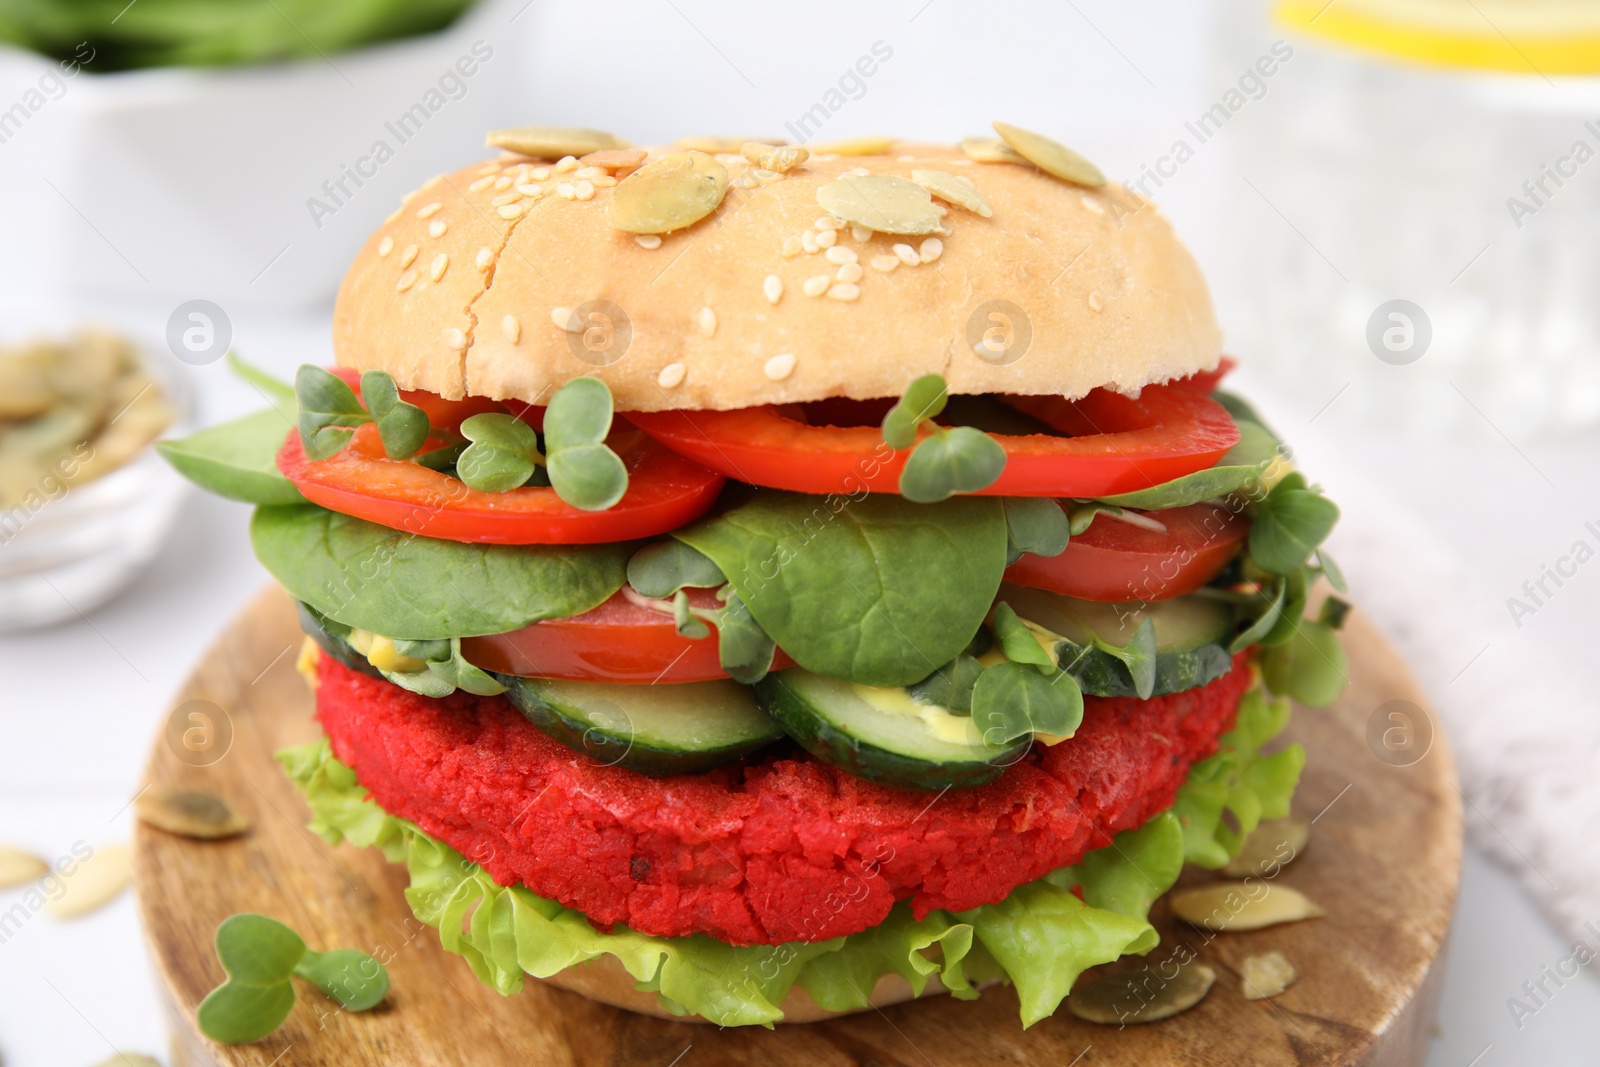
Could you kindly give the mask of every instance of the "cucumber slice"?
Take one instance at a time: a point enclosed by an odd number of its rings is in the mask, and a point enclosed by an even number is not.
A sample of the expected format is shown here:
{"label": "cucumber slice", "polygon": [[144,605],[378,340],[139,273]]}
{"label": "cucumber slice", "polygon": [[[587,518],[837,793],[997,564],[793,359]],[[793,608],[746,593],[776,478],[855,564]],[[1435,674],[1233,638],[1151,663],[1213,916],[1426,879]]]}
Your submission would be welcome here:
{"label": "cucumber slice", "polygon": [[1230,672],[1233,664],[1227,647],[1235,631],[1232,609],[1220,601],[1191,596],[1151,603],[1110,604],[1074,599],[1045,591],[1003,584],[997,598],[1008,603],[1019,616],[1054,639],[1054,653],[1061,666],[1076,677],[1084,693],[1104,697],[1137,696],[1130,669],[1120,659],[1092,645],[1095,637],[1108,646],[1124,648],[1146,617],[1152,619],[1156,654],[1154,696],[1196,689]]}
{"label": "cucumber slice", "polygon": [[737,759],[784,736],[781,728],[763,712],[749,688],[729,680],[651,685],[598,683],[497,675],[508,688],[507,696],[530,721],[556,740],[603,763],[657,776],[704,771]]}
{"label": "cucumber slice", "polygon": [[348,668],[375,678],[383,678],[382,673],[363,656],[349,645],[345,639],[350,632],[349,628],[328,619],[302,602],[296,601],[300,624],[305,633],[312,638],[322,652],[330,656]]}
{"label": "cucumber slice", "polygon": [[880,689],[793,668],[765,676],[755,687],[763,706],[791,737],[817,757],[849,773],[893,786],[932,790],[977,786],[996,779],[1028,749],[1028,738],[1000,746],[985,744],[970,718],[937,706],[917,703],[905,689]]}

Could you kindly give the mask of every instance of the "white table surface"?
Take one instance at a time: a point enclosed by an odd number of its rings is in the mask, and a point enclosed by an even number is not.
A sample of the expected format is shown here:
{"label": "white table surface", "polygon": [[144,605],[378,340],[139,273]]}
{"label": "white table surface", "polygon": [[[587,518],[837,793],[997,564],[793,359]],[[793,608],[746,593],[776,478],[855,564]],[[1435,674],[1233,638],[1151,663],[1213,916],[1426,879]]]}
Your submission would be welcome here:
{"label": "white table surface", "polygon": [[[1112,173],[1130,173],[1200,97],[1204,7],[1171,0],[1123,5],[1085,0],[1076,5],[985,4],[982,18],[953,0],[877,5],[823,3],[832,15],[796,27],[729,2],[636,6],[629,26],[605,25],[606,77],[591,79],[593,52],[563,44],[595,31],[595,8],[572,2],[537,3],[517,25],[536,39],[527,77],[532,121],[593,122],[644,139],[699,129],[761,132],[802,111],[876,38],[892,40],[897,56],[837,121],[839,135],[895,130],[934,137],[976,131],[990,117],[1061,113],[1071,100],[1093,100],[1078,126]],[[127,804],[168,701],[204,647],[268,578],[248,552],[245,507],[194,493],[160,559],[123,596],[81,622],[0,641],[0,841],[54,857],[79,840],[98,845],[128,840],[132,830]],[[1566,529],[1591,515],[1600,438],[1526,446],[1525,451],[1556,483],[1586,491],[1545,495],[1528,487],[1525,460],[1495,439],[1468,445],[1404,445],[1371,428],[1344,423],[1338,405],[1312,425],[1312,411],[1269,409],[1314,471],[1319,456],[1345,476],[1383,482],[1403,495],[1485,577],[1485,587],[1509,596],[1549,553],[1550,538],[1529,535],[1528,509]],[[1469,848],[1431,1067],[1589,1064],[1600,1046],[1600,986],[1588,969],[1518,1028],[1506,1001],[1570,949],[1505,872]],[[163,1055],[166,1037],[132,901],[125,896],[101,912],[70,923],[39,913],[0,946],[0,1060],[10,1067],[68,1067],[98,1063],[118,1048]],[[0,337],[92,315],[159,338],[168,308],[113,301],[64,308],[54,293],[32,291],[25,261],[0,259]],[[295,314],[231,307],[237,346],[250,358],[286,372],[301,361],[328,361],[326,310]],[[1588,573],[1534,622],[1533,637],[1582,655],[1582,635],[1592,636],[1600,579]],[[1203,263],[1229,208],[1214,201],[1202,159],[1191,183],[1166,191],[1167,212],[1196,242]],[[203,422],[257,407],[256,396],[213,365],[193,372]],[[1487,486],[1526,498],[1527,506],[1490,507],[1477,492]],[[58,239],[94,242],[87,229]],[[0,912],[21,897],[0,892]],[[976,69],[982,78],[958,78],[950,72]],[[26,158],[5,146],[7,165]]]}

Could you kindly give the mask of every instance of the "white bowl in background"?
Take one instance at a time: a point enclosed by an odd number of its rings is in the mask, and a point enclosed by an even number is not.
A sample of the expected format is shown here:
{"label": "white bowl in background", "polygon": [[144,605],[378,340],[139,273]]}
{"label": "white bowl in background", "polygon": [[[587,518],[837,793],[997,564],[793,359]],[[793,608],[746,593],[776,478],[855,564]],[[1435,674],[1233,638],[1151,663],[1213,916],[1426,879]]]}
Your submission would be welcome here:
{"label": "white bowl in background", "polygon": [[0,131],[0,195],[7,204],[35,204],[38,211],[17,212],[19,234],[8,234],[9,268],[73,295],[117,295],[178,303],[195,298],[276,307],[302,307],[329,300],[358,247],[404,193],[428,177],[484,153],[484,132],[514,119],[519,0],[485,0],[440,33],[305,61],[228,69],[167,68],[95,74],[92,59],[69,78],[52,59],[0,47],[0,113],[23,106]]}
{"label": "white bowl in background", "polygon": [[[40,628],[88,615],[127,587],[160,552],[188,490],[188,483],[160,458],[152,445],[147,445],[126,464],[94,480],[72,486],[31,513],[12,511],[0,533],[0,634]],[[139,352],[143,365],[174,411],[174,419],[161,437],[179,436],[192,430],[193,397],[189,382],[174,362],[155,355],[158,350],[141,342]]]}

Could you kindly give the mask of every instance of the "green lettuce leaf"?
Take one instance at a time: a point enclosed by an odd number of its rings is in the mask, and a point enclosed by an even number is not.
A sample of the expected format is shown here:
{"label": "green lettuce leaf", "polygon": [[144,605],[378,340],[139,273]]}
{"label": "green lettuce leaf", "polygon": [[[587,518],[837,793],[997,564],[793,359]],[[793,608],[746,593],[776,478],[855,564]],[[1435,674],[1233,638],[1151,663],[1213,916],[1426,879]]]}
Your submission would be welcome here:
{"label": "green lettuce leaf", "polygon": [[[979,986],[998,980],[1016,986],[1025,1027],[1054,1013],[1083,969],[1156,948],[1159,936],[1147,920],[1150,904],[1173,885],[1185,861],[1218,867],[1234,854],[1257,820],[1284,816],[1304,758],[1298,745],[1263,758],[1259,748],[1287,724],[1288,705],[1252,689],[1217,753],[1195,765],[1172,810],[1086,854],[1080,862],[1012,892],[1005,901],[955,914],[937,910],[917,921],[904,901],[873,929],[823,942],[735,947],[702,935],[674,938],[650,937],[618,924],[609,934],[596,931],[582,914],[517,886],[499,887],[484,869],[371,800],[351,769],[335,758],[325,737],[277,757],[313,809],[311,828],[330,842],[380,848],[391,862],[406,864],[411,880],[405,896],[418,920],[438,928],[443,947],[464,957],[480,979],[506,996],[520,990],[526,973],[541,978],[608,954],[670,1011],[703,1017],[722,1026],[770,1025],[782,1019],[781,1002],[796,985],[829,1011],[863,1009],[880,977],[897,973],[920,993],[935,977],[954,997],[976,998]],[[1225,807],[1238,822],[1235,831],[1221,819]]]}

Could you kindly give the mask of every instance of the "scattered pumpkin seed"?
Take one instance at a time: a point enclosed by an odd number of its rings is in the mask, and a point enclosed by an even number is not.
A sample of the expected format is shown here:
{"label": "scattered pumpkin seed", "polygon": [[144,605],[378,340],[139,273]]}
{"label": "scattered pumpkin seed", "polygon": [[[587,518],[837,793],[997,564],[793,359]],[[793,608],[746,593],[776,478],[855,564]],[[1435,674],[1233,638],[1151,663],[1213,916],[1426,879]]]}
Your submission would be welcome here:
{"label": "scattered pumpkin seed", "polygon": [[[1190,924],[1217,931],[1248,931],[1325,915],[1325,911],[1298,891],[1285,886],[1275,886],[1258,883],[1254,887],[1241,883],[1220,883],[1171,893],[1169,900],[1174,914]],[[1265,891],[1254,895],[1258,889]]]}
{"label": "scattered pumpkin seed", "polygon": [[1007,123],[997,121],[992,124],[997,133],[1012,149],[1045,172],[1070,183],[1098,189],[1106,184],[1106,178],[1094,164],[1076,152],[1051,138]]}
{"label": "scattered pumpkin seed", "polygon": [[49,869],[48,864],[37,856],[26,851],[7,846],[0,846],[0,889],[9,888],[30,883],[42,877]]}
{"label": "scattered pumpkin seed", "polygon": [[667,155],[640,168],[618,184],[610,200],[608,211],[611,223],[620,229],[637,234],[668,233],[691,225],[715,211],[726,193],[729,178],[727,169],[708,154],[692,150]]}
{"label": "scattered pumpkin seed", "polygon": [[63,873],[65,892],[47,904],[50,913],[60,919],[78,918],[98,909],[117,897],[132,882],[130,851],[125,845],[107,845],[98,848],[75,868]]}
{"label": "scattered pumpkin seed", "polygon": [[1028,162],[1025,158],[1016,152],[1003,141],[996,138],[969,137],[962,140],[960,146],[967,156],[979,162],[990,163],[1001,163],[1024,164]]}
{"label": "scattered pumpkin seed", "polygon": [[784,145],[776,146],[753,141],[742,144],[740,151],[746,160],[760,168],[778,173],[786,173],[798,166],[809,158],[810,153],[805,147]]}
{"label": "scattered pumpkin seed", "polygon": [[828,212],[848,222],[862,225],[878,232],[896,234],[925,234],[942,232],[942,224],[927,189],[904,178],[887,175],[850,175],[821,186],[816,193],[817,202]]}
{"label": "scattered pumpkin seed", "polygon": [[899,138],[886,136],[864,136],[819,144],[813,144],[810,149],[813,154],[833,154],[843,156],[862,156],[886,154],[891,147],[898,142]]}
{"label": "scattered pumpkin seed", "polygon": [[914,169],[911,175],[912,181],[928,190],[934,196],[986,218],[992,217],[992,209],[979,191],[971,185],[955,176],[942,171]]}
{"label": "scattered pumpkin seed", "polygon": [[1151,1023],[1172,1017],[1197,1005],[1208,993],[1216,978],[1216,972],[1205,963],[1192,960],[1180,965],[1174,978],[1152,982],[1146,968],[1139,970],[1124,969],[1102,974],[1075,988],[1067,999],[1067,1007],[1074,1016],[1089,1022],[1119,1026],[1130,1023]]}
{"label": "scattered pumpkin seed", "polygon": [[140,821],[173,834],[202,839],[219,839],[238,835],[250,827],[248,821],[223,799],[208,793],[152,785],[135,800],[135,812]]}
{"label": "scattered pumpkin seed", "polygon": [[1283,993],[1298,977],[1295,968],[1281,952],[1273,951],[1267,953],[1246,958],[1240,968],[1242,991],[1246,1000],[1268,999]]}
{"label": "scattered pumpkin seed", "polygon": [[597,151],[626,149],[631,146],[625,141],[606,131],[582,128],[529,125],[490,131],[486,137],[486,145],[533,158],[558,160],[566,156],[583,156]]}
{"label": "scattered pumpkin seed", "polygon": [[1296,858],[1306,847],[1309,834],[1309,824],[1300,819],[1285,819],[1260,823],[1244,842],[1239,853],[1220,870],[1229,877],[1241,878],[1253,875],[1259,877],[1275,876],[1276,870]]}

